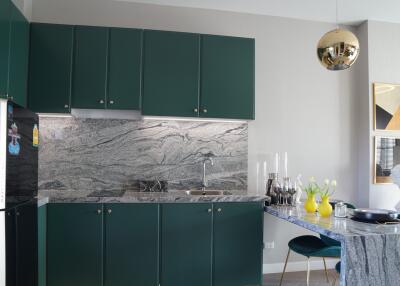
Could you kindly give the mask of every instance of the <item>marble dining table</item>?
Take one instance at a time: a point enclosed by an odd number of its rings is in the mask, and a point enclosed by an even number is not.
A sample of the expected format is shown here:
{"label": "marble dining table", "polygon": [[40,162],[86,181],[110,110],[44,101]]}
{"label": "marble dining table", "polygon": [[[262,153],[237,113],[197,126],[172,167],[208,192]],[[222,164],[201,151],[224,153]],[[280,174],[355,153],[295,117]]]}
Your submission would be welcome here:
{"label": "marble dining table", "polygon": [[340,285],[343,286],[400,286],[400,224],[393,224],[389,225],[368,223],[355,221],[348,216],[347,218],[337,218],[332,214],[329,218],[322,217],[317,213],[307,213],[304,209],[303,205],[295,206],[265,206],[265,212],[269,214],[319,234],[322,234],[338,241],[341,243],[341,262]]}

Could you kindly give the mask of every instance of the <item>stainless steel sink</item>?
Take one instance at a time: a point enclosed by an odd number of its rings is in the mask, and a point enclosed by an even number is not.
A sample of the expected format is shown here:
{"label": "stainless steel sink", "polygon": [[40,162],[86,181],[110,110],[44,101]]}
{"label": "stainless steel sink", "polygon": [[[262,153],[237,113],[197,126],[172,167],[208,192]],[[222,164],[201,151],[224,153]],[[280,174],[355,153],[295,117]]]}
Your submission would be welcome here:
{"label": "stainless steel sink", "polygon": [[199,196],[219,196],[226,195],[230,195],[232,194],[226,191],[218,190],[204,190],[206,191],[198,190],[189,190],[191,191],[186,191],[186,194],[190,195]]}

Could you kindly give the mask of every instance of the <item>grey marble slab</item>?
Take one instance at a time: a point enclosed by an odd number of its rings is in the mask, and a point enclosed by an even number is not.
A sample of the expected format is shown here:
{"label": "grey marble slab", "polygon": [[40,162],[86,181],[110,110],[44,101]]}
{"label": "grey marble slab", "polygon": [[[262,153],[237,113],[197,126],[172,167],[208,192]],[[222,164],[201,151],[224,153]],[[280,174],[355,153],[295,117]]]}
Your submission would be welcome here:
{"label": "grey marble slab", "polygon": [[210,188],[224,190],[247,189],[248,125],[243,122],[205,122],[183,121],[141,120],[58,118],[40,117],[39,173],[39,189],[78,190],[131,190],[138,180],[166,180],[170,189],[188,189],[199,188],[201,184],[202,162],[205,156],[214,156],[214,166],[207,166],[207,176]]}
{"label": "grey marble slab", "polygon": [[341,242],[341,285],[358,286],[396,286],[400,285],[400,225],[387,225],[373,224],[353,221],[349,218],[337,218],[333,216],[326,218],[321,217],[317,214],[308,214],[304,209],[302,204],[296,207],[285,207],[271,206],[265,207],[265,211],[270,214],[315,232],[328,236]]}
{"label": "grey marble slab", "polygon": [[92,191],[75,191],[45,190],[41,190],[39,193],[40,206],[49,203],[198,203],[221,202],[262,202],[270,199],[264,196],[247,195],[245,191],[230,191],[231,195],[207,196],[202,196],[188,195],[183,191],[175,191],[163,193],[158,193],[136,192],[126,191],[122,194],[119,192],[109,192],[94,196]]}

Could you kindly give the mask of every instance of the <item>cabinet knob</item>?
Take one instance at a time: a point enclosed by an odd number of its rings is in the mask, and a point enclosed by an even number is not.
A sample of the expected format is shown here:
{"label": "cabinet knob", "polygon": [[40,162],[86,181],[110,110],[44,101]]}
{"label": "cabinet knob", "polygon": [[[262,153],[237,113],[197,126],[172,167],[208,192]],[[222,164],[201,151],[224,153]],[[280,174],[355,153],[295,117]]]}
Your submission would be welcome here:
{"label": "cabinet knob", "polygon": [[210,208],[207,210],[210,214],[212,211],[212,209]]}
{"label": "cabinet knob", "polygon": [[114,102],[115,101],[111,100],[110,99],[109,104],[114,104]]}
{"label": "cabinet knob", "polygon": [[197,110],[199,109],[195,108],[192,110],[196,113],[199,111]]}
{"label": "cabinet knob", "polygon": [[111,211],[113,210],[109,209],[107,210],[108,214],[111,214],[113,212]]}
{"label": "cabinet knob", "polygon": [[69,109],[69,105],[67,104],[65,104],[64,107],[65,108],[67,109],[68,107]]}
{"label": "cabinet knob", "polygon": [[20,212],[16,212],[16,216],[20,216]]}
{"label": "cabinet knob", "polygon": [[97,214],[101,214],[102,212],[101,208],[100,210],[99,208],[97,211]]}
{"label": "cabinet knob", "polygon": [[217,212],[221,212],[222,210],[223,209],[219,208],[218,207]]}
{"label": "cabinet knob", "polygon": [[104,104],[104,100],[100,99],[99,102],[100,104]]}
{"label": "cabinet knob", "polygon": [[207,109],[203,109],[203,113],[207,113],[209,111]]}

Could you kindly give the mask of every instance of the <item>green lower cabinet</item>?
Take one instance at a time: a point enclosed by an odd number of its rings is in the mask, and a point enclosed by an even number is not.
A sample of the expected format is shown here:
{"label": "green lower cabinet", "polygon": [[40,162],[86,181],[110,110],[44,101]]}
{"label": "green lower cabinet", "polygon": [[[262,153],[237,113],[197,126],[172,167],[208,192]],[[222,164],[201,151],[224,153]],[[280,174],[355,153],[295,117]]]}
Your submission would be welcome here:
{"label": "green lower cabinet", "polygon": [[105,205],[105,251],[104,255],[105,259],[104,271],[104,286],[158,286],[158,256],[159,242],[158,238],[159,222],[159,204],[124,204],[118,203]]}
{"label": "green lower cabinet", "polygon": [[102,205],[96,204],[79,204],[68,203],[64,204],[49,204],[47,214],[47,286],[100,286],[103,282],[103,224]]}
{"label": "green lower cabinet", "polygon": [[263,221],[263,203],[167,203],[159,205],[155,203],[127,204],[120,203],[104,204],[89,203],[85,204],[66,203],[68,204],[49,204],[39,209],[39,286],[47,286],[188,286],[262,286]]}
{"label": "green lower cabinet", "polygon": [[9,54],[9,41],[10,27],[10,23],[11,13],[10,15],[11,0],[0,0],[0,60],[0,98],[6,98],[8,91],[8,72],[9,64],[8,66]]}
{"label": "green lower cabinet", "polygon": [[29,84],[28,106],[33,112],[52,113],[68,113],[70,109],[71,78],[72,60],[73,32],[73,26],[52,24],[32,23],[31,26],[30,49]]}
{"label": "green lower cabinet", "polygon": [[27,103],[28,70],[29,52],[29,22],[13,3],[11,7],[10,43],[9,68],[9,72],[8,95],[11,100],[21,106],[26,107]]}
{"label": "green lower cabinet", "polygon": [[219,203],[214,205],[214,240],[213,251],[214,255],[213,260],[213,286],[262,286],[262,264],[263,242],[263,205],[260,203]]}
{"label": "green lower cabinet", "polygon": [[255,40],[246,38],[206,35],[201,35],[201,72],[200,117],[243,119],[255,119]]}
{"label": "green lower cabinet", "polygon": [[38,286],[46,286],[47,272],[47,205],[44,205],[38,208]]}
{"label": "green lower cabinet", "polygon": [[212,272],[212,205],[207,203],[203,204],[163,204],[161,216],[162,217],[161,230],[161,247],[162,251],[161,258],[161,278],[160,285],[165,286],[211,286],[212,280]]}

